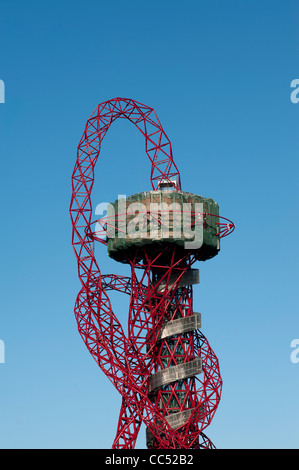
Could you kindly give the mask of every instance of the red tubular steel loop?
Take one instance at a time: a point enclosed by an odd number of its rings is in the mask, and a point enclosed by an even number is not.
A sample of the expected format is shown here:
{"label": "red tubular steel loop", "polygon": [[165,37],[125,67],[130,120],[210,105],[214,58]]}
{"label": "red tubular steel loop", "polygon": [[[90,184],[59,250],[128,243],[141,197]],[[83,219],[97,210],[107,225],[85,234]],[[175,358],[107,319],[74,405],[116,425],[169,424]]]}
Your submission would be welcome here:
{"label": "red tubular steel loop", "polygon": [[[169,256],[174,261],[166,268],[161,263],[160,258],[152,259],[144,251],[142,264],[139,258],[127,260],[131,267],[131,277],[113,275],[102,275],[94,255],[94,240],[91,234],[92,214],[91,194],[94,181],[94,169],[99,155],[101,143],[112,122],[118,118],[125,118],[132,122],[145,137],[145,150],[151,162],[151,185],[153,190],[158,189],[160,180],[177,179],[177,190],[181,189],[180,174],[173,160],[171,145],[153,109],[131,99],[115,98],[99,105],[88,120],[78,147],[76,162],[72,177],[72,197],[70,209],[73,229],[72,242],[78,264],[78,273],[82,286],[76,301],[75,312],[79,333],[96,362],[122,396],[122,401],[116,436],[112,448],[134,448],[140,427],[143,422],[153,437],[152,447],[168,449],[189,448],[215,448],[203,431],[211,421],[219,403],[222,385],[218,361],[207,340],[199,330],[178,340],[186,350],[183,362],[200,356],[202,363],[202,374],[194,379],[183,381],[183,394],[173,387],[162,387],[154,397],[149,392],[149,377],[158,370],[157,360],[163,356],[156,350],[156,342],[148,336],[159,329],[163,320],[161,313],[165,311],[165,305],[171,305],[176,314],[182,309],[182,297],[186,310],[192,316],[192,287],[172,289],[172,293],[158,293],[152,281],[152,273],[163,268],[166,277],[175,272],[181,275],[196,261],[189,252],[178,258],[174,247],[169,248]],[[179,402],[188,399],[192,405],[188,419],[183,425],[175,429],[170,425],[159,403],[168,400],[166,410],[175,399]],[[120,322],[114,313],[107,293],[110,289],[129,294],[130,300],[128,331],[127,337]],[[169,350],[169,358],[175,362],[178,356]],[[138,281],[137,269],[144,273]],[[165,342],[164,346],[169,348],[169,343]],[[226,231],[232,228],[227,225]]]}

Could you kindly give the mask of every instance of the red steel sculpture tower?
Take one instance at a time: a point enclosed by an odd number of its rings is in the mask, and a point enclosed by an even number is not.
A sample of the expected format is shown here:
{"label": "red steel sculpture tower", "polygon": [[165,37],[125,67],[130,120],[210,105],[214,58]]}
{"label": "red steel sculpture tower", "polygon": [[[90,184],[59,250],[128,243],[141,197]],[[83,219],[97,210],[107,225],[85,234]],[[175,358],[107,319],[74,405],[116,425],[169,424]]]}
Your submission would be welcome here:
{"label": "red steel sculpture tower", "polygon": [[[180,174],[173,159],[171,144],[160,123],[154,109],[130,99],[116,98],[100,104],[89,118],[78,147],[76,162],[72,177],[72,197],[70,209],[73,228],[72,241],[78,264],[78,273],[82,286],[75,303],[75,314],[79,332],[94,359],[121,395],[122,399],[116,435],[113,445],[114,449],[134,449],[141,424],[145,423],[147,448],[155,449],[186,449],[215,448],[204,432],[214,415],[220,400],[222,383],[217,357],[201,331],[201,314],[193,310],[193,285],[199,282],[198,270],[193,267],[195,262],[210,259],[220,251],[220,239],[234,231],[234,224],[229,220],[219,216],[218,204],[211,199],[182,191]],[[94,221],[91,197],[94,180],[94,170],[100,151],[102,141],[112,122],[119,118],[125,118],[134,124],[145,137],[145,151],[151,162],[151,190],[128,197],[122,197],[109,205],[107,216]],[[131,267],[131,273],[128,277],[101,273],[94,251],[97,242],[106,245],[110,257]],[[108,294],[108,290],[116,290],[130,295],[127,334],[113,311]],[[200,237],[194,242],[196,232]]]}

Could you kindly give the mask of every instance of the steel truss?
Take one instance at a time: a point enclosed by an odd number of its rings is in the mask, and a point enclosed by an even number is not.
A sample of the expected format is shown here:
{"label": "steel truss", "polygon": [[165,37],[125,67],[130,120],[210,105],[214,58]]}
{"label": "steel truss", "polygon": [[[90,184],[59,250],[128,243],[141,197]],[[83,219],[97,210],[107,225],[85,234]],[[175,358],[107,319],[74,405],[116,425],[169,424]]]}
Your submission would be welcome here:
{"label": "steel truss", "polygon": [[[82,285],[75,304],[75,315],[79,332],[89,351],[99,366],[121,395],[122,400],[116,435],[112,447],[116,449],[134,449],[141,424],[145,423],[147,434],[147,444],[148,448],[171,449],[214,448],[212,443],[203,432],[212,420],[220,400],[222,383],[217,357],[199,328],[201,315],[193,311],[192,286],[184,277],[196,261],[192,250],[179,251],[176,245],[166,246],[158,252],[142,247],[137,248],[134,256],[126,257],[132,274],[128,277],[113,274],[103,275],[95,258],[94,249],[95,239],[105,245],[106,241],[93,235],[91,194],[94,181],[94,171],[103,138],[113,121],[119,118],[129,119],[145,137],[146,146],[145,150],[151,162],[151,174],[150,179],[153,190],[158,189],[160,182],[177,180],[177,189],[181,188],[180,174],[173,160],[171,145],[153,109],[130,99],[116,98],[99,105],[88,120],[78,147],[76,162],[72,177],[72,196],[70,211],[73,229],[72,242],[78,264],[78,275]],[[108,293],[111,289],[130,295],[127,336],[112,308]],[[231,232],[235,226],[225,218],[223,237]]]}

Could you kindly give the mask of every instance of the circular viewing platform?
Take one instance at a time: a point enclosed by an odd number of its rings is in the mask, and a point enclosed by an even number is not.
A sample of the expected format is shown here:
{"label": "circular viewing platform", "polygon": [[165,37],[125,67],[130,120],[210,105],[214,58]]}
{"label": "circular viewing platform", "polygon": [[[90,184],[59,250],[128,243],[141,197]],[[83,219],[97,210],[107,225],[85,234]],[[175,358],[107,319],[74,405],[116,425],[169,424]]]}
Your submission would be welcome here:
{"label": "circular viewing platform", "polygon": [[128,197],[122,197],[108,205],[107,215],[105,219],[106,236],[108,255],[117,261],[126,262],[128,258],[136,253],[136,249],[141,247],[154,253],[161,250],[165,245],[174,244],[182,251],[191,251],[196,258],[204,261],[217,255],[220,249],[220,241],[222,229],[219,214],[219,205],[213,199],[204,197],[187,192],[165,189],[138,193]]}

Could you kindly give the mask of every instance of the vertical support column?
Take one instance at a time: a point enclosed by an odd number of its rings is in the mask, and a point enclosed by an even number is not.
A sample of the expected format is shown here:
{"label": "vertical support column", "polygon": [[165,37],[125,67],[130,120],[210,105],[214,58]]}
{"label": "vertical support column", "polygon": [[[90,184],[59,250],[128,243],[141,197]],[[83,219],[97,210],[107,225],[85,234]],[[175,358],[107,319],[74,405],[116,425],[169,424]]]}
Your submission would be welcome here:
{"label": "vertical support column", "polygon": [[[169,266],[164,272],[160,270],[159,275],[154,274],[157,292],[166,297],[167,309],[163,312],[164,322],[155,336],[155,344],[153,350],[155,358],[155,368],[149,383],[149,396],[158,411],[173,429],[177,429],[183,426],[190,417],[192,411],[198,404],[195,380],[195,376],[202,372],[202,365],[201,358],[195,356],[194,349],[194,331],[200,327],[201,319],[200,314],[193,312],[192,297],[192,285],[199,282],[199,270],[191,270],[186,263],[183,272],[173,269],[174,272],[169,275]],[[149,448],[158,447],[158,442],[147,428],[147,444]],[[184,437],[188,440],[188,434]]]}

